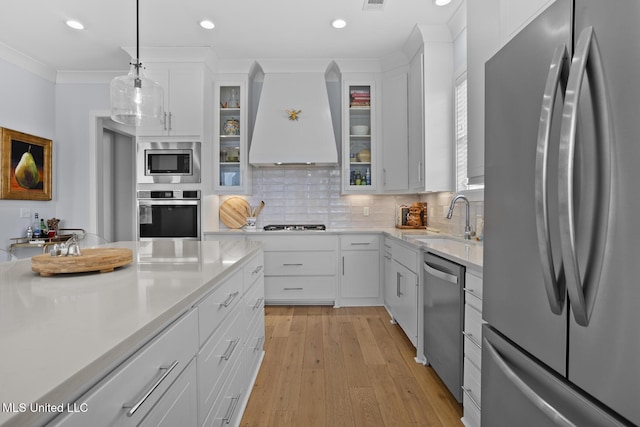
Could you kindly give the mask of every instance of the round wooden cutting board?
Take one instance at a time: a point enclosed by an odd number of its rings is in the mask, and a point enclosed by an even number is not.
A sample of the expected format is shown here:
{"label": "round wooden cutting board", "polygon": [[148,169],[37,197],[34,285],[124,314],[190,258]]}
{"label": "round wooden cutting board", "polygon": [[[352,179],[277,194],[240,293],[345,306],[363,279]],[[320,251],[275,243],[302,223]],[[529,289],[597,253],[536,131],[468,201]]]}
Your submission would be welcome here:
{"label": "round wooden cutting board", "polygon": [[250,205],[245,199],[238,197],[231,197],[223,202],[219,209],[220,220],[228,227],[234,229],[242,228],[246,223],[246,219],[250,214]]}
{"label": "round wooden cutting board", "polygon": [[31,258],[32,270],[38,273],[42,276],[50,276],[61,274],[89,272],[97,271],[102,272],[112,272],[115,268],[130,264],[133,260],[133,253],[131,249],[121,248],[87,248],[81,250],[81,255],[77,256],[61,256],[55,257],[48,254],[36,255]]}

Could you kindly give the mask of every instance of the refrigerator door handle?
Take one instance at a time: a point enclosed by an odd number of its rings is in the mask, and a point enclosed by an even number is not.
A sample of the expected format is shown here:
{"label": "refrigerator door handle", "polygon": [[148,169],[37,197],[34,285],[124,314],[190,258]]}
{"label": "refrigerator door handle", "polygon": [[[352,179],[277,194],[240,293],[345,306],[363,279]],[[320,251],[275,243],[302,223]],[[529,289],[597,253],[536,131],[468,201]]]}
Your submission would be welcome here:
{"label": "refrigerator door handle", "polygon": [[[566,64],[569,55],[565,44],[556,48],[550,65],[545,87],[541,109],[536,150],[535,171],[535,191],[534,195],[536,224],[538,246],[545,288],[550,308],[554,314],[560,315],[563,309],[565,292],[564,281],[559,281],[555,271],[550,236],[547,186],[549,149],[552,120],[556,104],[555,100],[559,85],[564,99],[566,77],[568,73]],[[559,277],[562,277],[562,264],[559,269]]]}
{"label": "refrigerator door handle", "polygon": [[485,337],[483,340],[483,348],[488,354],[502,372],[538,410],[547,415],[549,420],[552,420],[556,426],[567,427],[575,427],[575,424],[565,417],[550,404],[533,390],[530,386],[514,372],[491,343]]}
{"label": "refrigerator door handle", "polygon": [[[611,149],[613,142],[613,136],[610,110],[606,88],[603,62],[593,27],[586,27],[581,33],[576,46],[568,81],[561,130],[559,153],[559,225],[564,271],[571,305],[576,323],[587,327],[596,295],[604,260],[610,204],[611,180]],[[598,202],[594,208],[598,210],[591,245],[593,251],[590,255],[583,281],[579,267],[577,257],[573,183],[574,177],[574,162],[577,128],[579,101],[584,78],[588,72],[592,94],[596,133],[598,167],[594,173],[598,173]]]}

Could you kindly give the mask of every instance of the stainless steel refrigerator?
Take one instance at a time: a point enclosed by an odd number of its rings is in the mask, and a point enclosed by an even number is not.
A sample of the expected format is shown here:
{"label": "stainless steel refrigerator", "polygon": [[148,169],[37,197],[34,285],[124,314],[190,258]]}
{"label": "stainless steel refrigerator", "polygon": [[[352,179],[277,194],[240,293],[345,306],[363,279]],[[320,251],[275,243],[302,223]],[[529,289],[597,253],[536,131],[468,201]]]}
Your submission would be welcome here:
{"label": "stainless steel refrigerator", "polygon": [[482,371],[482,425],[488,427],[513,426],[581,426],[640,425],[640,0],[557,0],[486,63],[485,99],[485,220],[483,316],[488,323],[483,328]]}

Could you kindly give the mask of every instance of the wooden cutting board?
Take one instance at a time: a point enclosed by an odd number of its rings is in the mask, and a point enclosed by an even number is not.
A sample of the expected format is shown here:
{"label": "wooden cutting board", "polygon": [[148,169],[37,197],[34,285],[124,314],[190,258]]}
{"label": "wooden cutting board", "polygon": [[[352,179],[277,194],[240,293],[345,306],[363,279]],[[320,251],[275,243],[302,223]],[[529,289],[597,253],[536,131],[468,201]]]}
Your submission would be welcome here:
{"label": "wooden cutting board", "polygon": [[250,205],[245,199],[238,197],[231,197],[223,202],[219,209],[220,220],[228,227],[234,229],[242,228],[246,223],[246,219],[250,214]]}
{"label": "wooden cutting board", "polygon": [[32,270],[38,273],[42,276],[50,276],[61,274],[91,272],[98,271],[102,273],[107,272],[112,272],[115,268],[130,264],[133,260],[133,253],[131,249],[121,248],[87,248],[81,250],[81,255],[77,256],[64,256],[54,257],[49,254],[36,255],[31,258]]}

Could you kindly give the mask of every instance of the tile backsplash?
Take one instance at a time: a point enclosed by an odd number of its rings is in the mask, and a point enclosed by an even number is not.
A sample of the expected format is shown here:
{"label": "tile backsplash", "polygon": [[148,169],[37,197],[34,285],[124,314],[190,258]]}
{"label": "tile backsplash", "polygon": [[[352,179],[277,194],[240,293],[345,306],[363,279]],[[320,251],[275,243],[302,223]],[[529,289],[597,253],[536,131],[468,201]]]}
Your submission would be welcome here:
{"label": "tile backsplash", "polygon": [[[267,224],[322,223],[331,228],[381,228],[394,227],[396,206],[400,204],[410,204],[416,201],[424,201],[428,203],[429,226],[457,234],[464,233],[464,205],[457,206],[452,221],[446,219],[442,206],[448,207],[454,193],[442,193],[406,195],[341,195],[340,167],[317,167],[278,168],[257,168],[253,170],[253,191],[251,196],[242,196],[253,206],[257,206],[262,200],[266,204],[257,221],[257,226],[262,227]],[[475,218],[483,215],[483,202],[471,202],[472,224],[475,230]],[[220,203],[227,197],[221,195]],[[365,216],[366,207],[370,215]],[[220,228],[225,229],[224,225],[220,223]]]}

